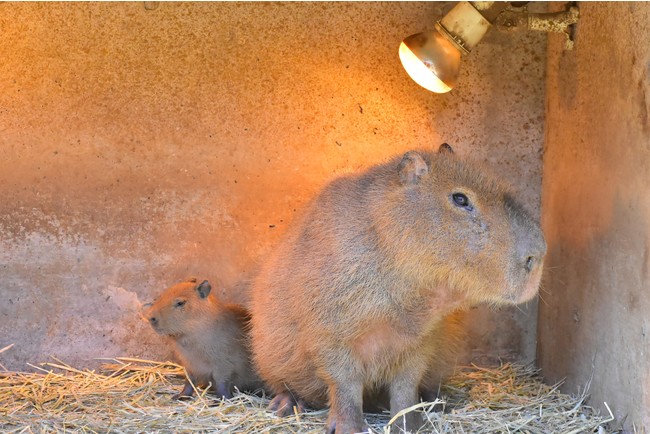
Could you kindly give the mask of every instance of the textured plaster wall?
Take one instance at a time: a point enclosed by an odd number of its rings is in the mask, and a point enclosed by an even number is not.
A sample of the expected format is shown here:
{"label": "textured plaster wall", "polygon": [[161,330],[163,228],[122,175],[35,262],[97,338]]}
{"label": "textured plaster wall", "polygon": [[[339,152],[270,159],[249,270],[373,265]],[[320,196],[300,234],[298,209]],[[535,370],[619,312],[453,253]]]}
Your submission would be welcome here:
{"label": "textured plaster wall", "polygon": [[543,224],[549,244],[548,271],[540,305],[538,360],[546,377],[552,382],[566,377],[565,389],[574,393],[591,379],[591,403],[602,408],[606,401],[627,429],[650,427],[650,45],[650,3],[595,3],[580,3],[580,15],[574,52],[562,51],[559,38],[550,38],[547,82],[547,126],[543,182]]}
{"label": "textured plaster wall", "polygon": [[[544,112],[545,35],[530,33],[507,35],[492,31],[464,62],[458,88],[446,96],[430,94],[410,80],[400,66],[396,49],[404,36],[427,29],[453,5],[444,3],[163,3],[148,9],[141,3],[0,3],[0,347],[16,344],[0,355],[0,363],[9,368],[25,369],[25,362],[43,362],[52,354],[79,366],[93,365],[93,358],[126,355],[153,358],[169,357],[168,350],[138,316],[138,304],[151,300],[162,289],[190,275],[208,278],[225,299],[245,301],[244,282],[307,202],[333,175],[366,167],[415,147],[434,147],[447,140],[460,153],[488,163],[519,189],[530,210],[539,213]],[[536,305],[516,309],[474,309],[468,318],[467,358],[534,358]]]}

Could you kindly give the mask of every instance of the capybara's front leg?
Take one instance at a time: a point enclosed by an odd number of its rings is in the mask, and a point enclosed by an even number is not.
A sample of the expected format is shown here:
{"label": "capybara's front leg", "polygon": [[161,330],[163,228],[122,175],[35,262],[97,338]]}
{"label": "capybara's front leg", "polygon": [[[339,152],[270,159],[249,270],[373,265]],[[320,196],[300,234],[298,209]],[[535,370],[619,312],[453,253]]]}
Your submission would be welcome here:
{"label": "capybara's front leg", "polygon": [[[192,397],[194,393],[194,388],[189,380],[186,379],[183,388],[179,393],[174,395],[172,399],[179,399]],[[194,381],[194,379],[191,380]]]}
{"label": "capybara's front leg", "polygon": [[353,434],[365,431],[365,426],[362,409],[363,401],[363,386],[360,382],[350,381],[341,381],[329,386],[329,391],[330,409],[327,424],[327,434]]}
{"label": "capybara's front leg", "polygon": [[[412,372],[402,372],[394,378],[390,385],[390,404],[391,418],[401,411],[417,404],[419,400],[418,389],[418,385],[419,381]],[[393,422],[390,433],[416,432],[422,427],[423,421],[421,414],[414,411],[410,411]]]}

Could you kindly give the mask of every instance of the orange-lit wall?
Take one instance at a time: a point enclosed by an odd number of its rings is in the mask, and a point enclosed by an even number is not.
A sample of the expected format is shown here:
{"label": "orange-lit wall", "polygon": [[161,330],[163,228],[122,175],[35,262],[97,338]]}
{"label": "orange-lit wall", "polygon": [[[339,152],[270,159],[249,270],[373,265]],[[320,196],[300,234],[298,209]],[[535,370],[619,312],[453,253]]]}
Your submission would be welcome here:
{"label": "orange-lit wall", "polygon": [[[508,35],[493,31],[464,61],[458,88],[444,96],[434,95],[416,86],[400,67],[397,50],[402,37],[427,29],[452,6],[446,3],[161,3],[149,11],[140,3],[0,3],[0,300],[0,347],[16,344],[0,355],[0,363],[9,368],[26,369],[25,363],[45,361],[51,354],[78,366],[92,365],[94,357],[131,356],[165,359],[169,351],[138,317],[137,308],[167,286],[190,275],[209,278],[227,300],[244,300],[242,285],[305,204],[327,180],[339,173],[361,169],[415,147],[435,147],[447,140],[459,153],[488,163],[519,189],[528,208],[539,214],[544,120],[544,80],[546,35],[527,32]],[[469,314],[466,358],[494,361],[497,357],[534,359],[536,304],[498,311],[478,308]]]}

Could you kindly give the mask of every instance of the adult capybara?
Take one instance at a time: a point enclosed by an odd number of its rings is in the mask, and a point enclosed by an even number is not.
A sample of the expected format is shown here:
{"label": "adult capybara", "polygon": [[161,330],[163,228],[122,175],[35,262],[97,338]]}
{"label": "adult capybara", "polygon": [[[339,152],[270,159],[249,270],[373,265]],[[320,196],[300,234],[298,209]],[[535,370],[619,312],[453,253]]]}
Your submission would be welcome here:
{"label": "adult capybara", "polygon": [[[211,383],[211,388],[219,397],[231,398],[234,386],[241,390],[253,391],[261,387],[261,381],[254,371],[251,363],[247,329],[250,319],[249,311],[238,305],[221,303],[211,292],[211,284],[206,280],[197,285],[197,279],[193,278],[166,289],[162,294],[145,313],[145,317],[157,333],[171,337],[174,343],[177,355],[188,373],[190,379],[195,385],[206,386]],[[191,396],[195,390],[189,380],[177,397]]]}
{"label": "adult capybara", "polygon": [[[506,187],[482,168],[463,161],[445,143],[438,153],[412,151],[386,164],[375,166],[360,174],[342,177],[328,184],[293,225],[273,255],[269,257],[252,285],[252,354],[260,375],[276,394],[270,408],[282,410],[299,403],[330,407],[327,432],[339,434],[363,431],[362,403],[364,391],[384,386],[389,392],[391,415],[418,403],[418,388],[438,350],[440,322],[454,311],[481,303],[512,304],[530,300],[538,291],[546,245],[538,222],[529,215]],[[395,422],[402,428],[415,431],[423,423],[418,413],[410,412]]]}

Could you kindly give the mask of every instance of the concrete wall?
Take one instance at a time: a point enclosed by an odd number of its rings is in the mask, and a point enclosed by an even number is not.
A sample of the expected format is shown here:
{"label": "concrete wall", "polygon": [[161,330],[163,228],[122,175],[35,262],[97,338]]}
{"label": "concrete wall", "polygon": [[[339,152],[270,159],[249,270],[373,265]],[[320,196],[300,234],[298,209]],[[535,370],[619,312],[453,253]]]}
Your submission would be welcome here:
{"label": "concrete wall", "polygon": [[547,83],[547,122],[543,184],[543,224],[549,245],[545,286],[540,304],[538,360],[545,376],[552,382],[566,377],[565,389],[574,393],[591,379],[591,403],[604,409],[605,400],[628,429],[650,427],[650,45],[650,3],[601,3],[581,2],[575,51],[562,51],[560,38],[550,38]]}
{"label": "concrete wall", "polygon": [[[25,369],[25,362],[43,362],[52,354],[80,367],[93,364],[93,358],[125,355],[152,358],[168,357],[168,350],[137,315],[138,303],[149,301],[162,289],[190,275],[209,278],[227,300],[244,300],[239,283],[250,275],[295,216],[324,183],[337,173],[360,169],[415,147],[452,143],[458,153],[488,162],[520,189],[529,208],[539,213],[544,115],[545,35],[530,33],[505,35],[492,31],[464,62],[458,88],[446,96],[434,95],[416,86],[400,67],[396,49],[404,36],[427,29],[453,5],[446,3],[162,3],[150,11],[141,3],[0,3],[0,343],[0,348],[13,343],[14,347],[0,355],[0,362],[8,368]],[[534,358],[536,310],[534,303],[527,307],[491,311],[481,308],[470,313],[467,358]]]}

